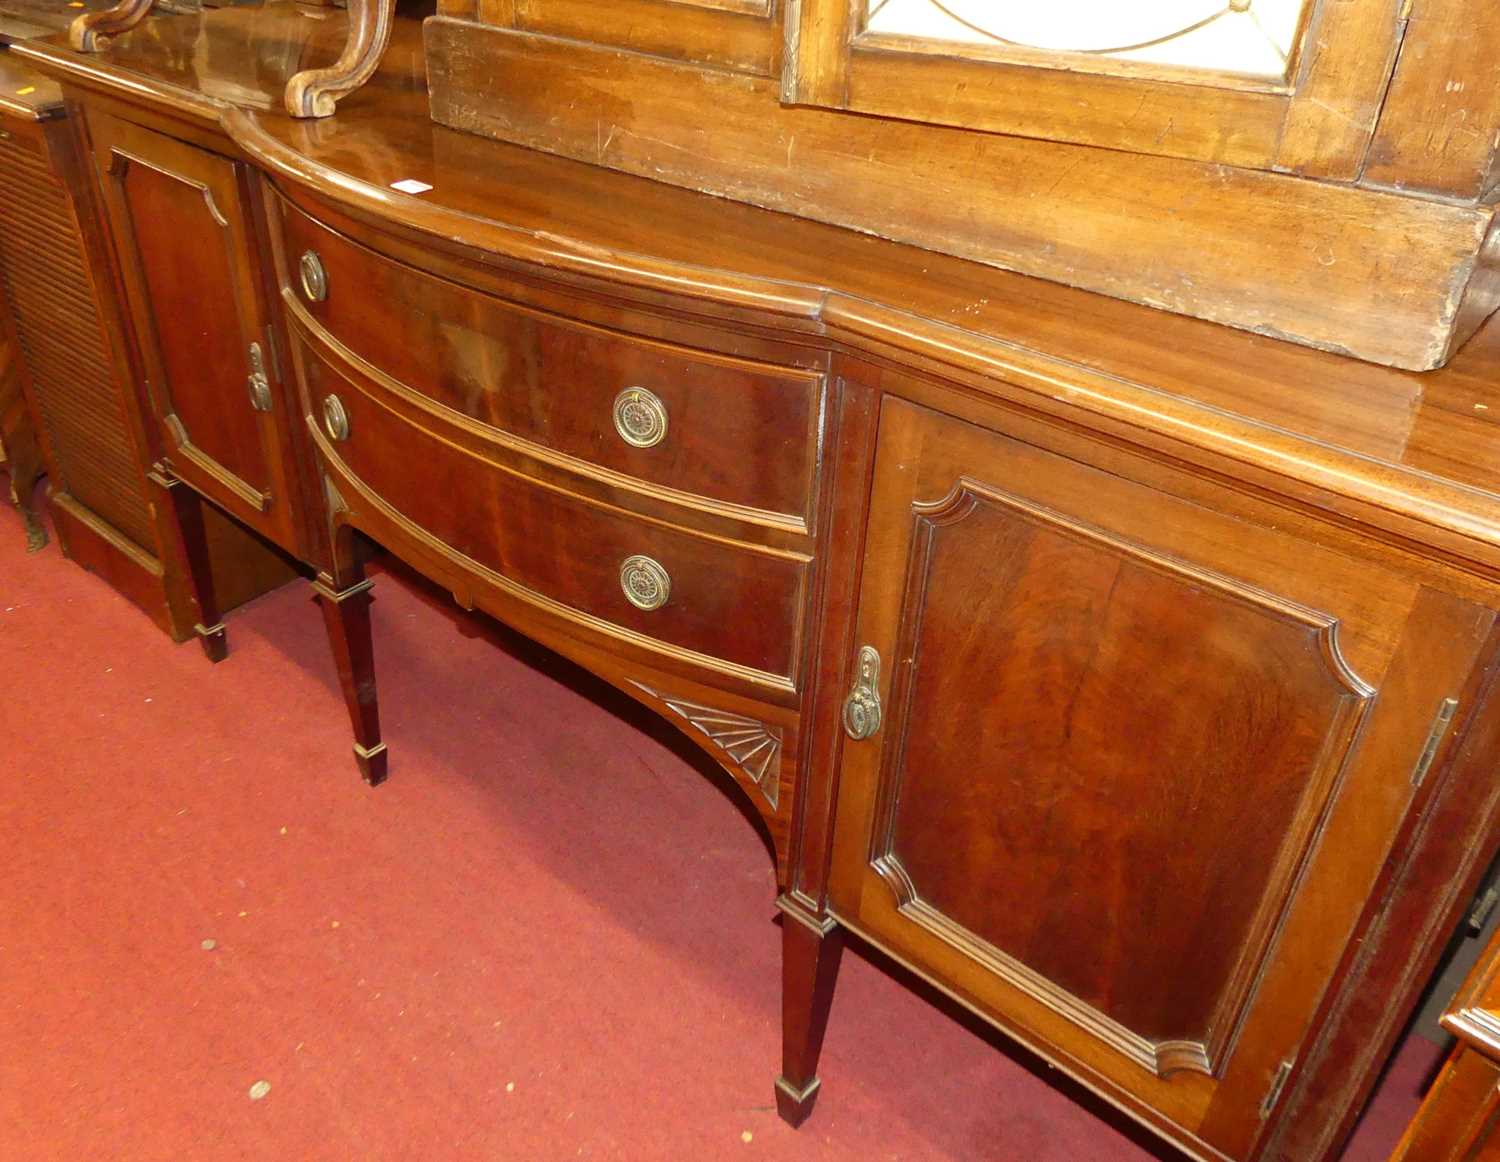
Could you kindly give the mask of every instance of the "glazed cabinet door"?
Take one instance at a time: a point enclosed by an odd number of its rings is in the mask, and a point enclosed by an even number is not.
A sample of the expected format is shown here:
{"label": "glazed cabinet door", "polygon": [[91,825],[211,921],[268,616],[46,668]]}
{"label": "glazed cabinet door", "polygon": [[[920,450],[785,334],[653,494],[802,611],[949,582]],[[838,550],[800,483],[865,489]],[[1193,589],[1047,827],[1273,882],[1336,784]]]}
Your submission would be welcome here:
{"label": "glazed cabinet door", "polygon": [[88,122],[107,224],[118,259],[158,443],[156,453],[170,471],[254,529],[288,549],[294,549],[289,462],[283,446],[284,399],[276,373],[249,203],[250,175],[245,165],[138,125],[91,111]]}
{"label": "glazed cabinet door", "polygon": [[1447,591],[1393,550],[1362,553],[1353,538],[1177,469],[1082,439],[1023,427],[1015,439],[891,399],[882,412],[858,624],[859,676],[846,704],[831,900],[837,916],[1177,1140],[1248,1158],[1311,1029],[1315,1012],[1425,768],[1443,755],[1458,699],[1494,617],[1475,597]]}

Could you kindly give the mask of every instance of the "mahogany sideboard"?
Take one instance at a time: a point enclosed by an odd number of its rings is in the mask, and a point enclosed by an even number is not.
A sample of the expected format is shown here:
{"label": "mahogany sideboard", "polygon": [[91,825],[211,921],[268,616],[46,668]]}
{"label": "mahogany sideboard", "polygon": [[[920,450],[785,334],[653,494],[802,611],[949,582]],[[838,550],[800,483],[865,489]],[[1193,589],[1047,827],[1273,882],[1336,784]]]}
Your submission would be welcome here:
{"label": "mahogany sideboard", "polygon": [[[194,560],[205,501],[313,568],[366,779],[384,778],[363,551],[374,540],[479,609],[583,664],[678,726],[730,773],[772,836],[784,938],[784,1054],[776,1101],[794,1125],[809,1115],[844,931],[859,934],[1196,1159],[1333,1159],[1500,836],[1500,439],[1500,327],[1491,321],[1441,370],[1419,373],[1377,366],[440,127],[428,117],[420,27],[402,17],[380,72],[324,122],[298,122],[278,111],[286,78],[336,52],[343,29],[278,3],[151,19],[89,57],[42,39],[12,49],[60,83],[97,210],[153,474]],[[189,570],[204,622],[217,627],[214,578]]]}

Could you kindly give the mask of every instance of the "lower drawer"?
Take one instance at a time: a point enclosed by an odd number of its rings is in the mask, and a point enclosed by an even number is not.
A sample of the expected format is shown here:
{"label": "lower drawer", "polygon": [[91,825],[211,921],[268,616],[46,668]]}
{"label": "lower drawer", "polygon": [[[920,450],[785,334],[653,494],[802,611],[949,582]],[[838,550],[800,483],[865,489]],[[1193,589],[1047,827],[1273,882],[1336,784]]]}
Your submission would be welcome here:
{"label": "lower drawer", "polygon": [[[580,630],[617,636],[688,662],[787,690],[795,687],[809,559],[803,554],[756,546],[701,533],[629,511],[618,495],[603,499],[533,477],[515,452],[414,408],[351,370],[340,369],[298,339],[298,355],[324,454],[414,535],[432,539],[473,567],[480,579],[499,583],[570,621]],[[331,406],[343,422],[330,423],[325,414]]]}

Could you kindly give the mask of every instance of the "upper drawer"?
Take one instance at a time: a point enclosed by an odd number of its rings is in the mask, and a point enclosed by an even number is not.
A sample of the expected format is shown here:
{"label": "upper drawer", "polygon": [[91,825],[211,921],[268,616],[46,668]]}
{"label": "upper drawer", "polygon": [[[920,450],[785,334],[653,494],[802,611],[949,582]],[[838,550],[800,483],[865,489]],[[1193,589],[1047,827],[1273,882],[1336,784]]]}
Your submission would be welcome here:
{"label": "upper drawer", "polygon": [[[322,328],[358,356],[413,389],[476,420],[569,456],[673,490],[807,525],[816,461],[822,378],[819,374],[717,355],[631,336],[522,307],[395,262],[352,241],[282,202],[290,291]],[[301,278],[302,267],[316,264],[322,277]]]}

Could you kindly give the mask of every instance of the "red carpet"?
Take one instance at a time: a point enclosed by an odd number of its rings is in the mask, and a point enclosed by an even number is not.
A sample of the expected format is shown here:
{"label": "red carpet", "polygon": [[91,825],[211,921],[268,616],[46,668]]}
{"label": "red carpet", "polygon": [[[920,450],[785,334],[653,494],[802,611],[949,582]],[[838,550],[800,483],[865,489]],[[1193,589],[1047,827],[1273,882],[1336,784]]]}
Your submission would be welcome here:
{"label": "red carpet", "polygon": [[[403,572],[379,577],[374,614],[392,782],[374,792],[359,783],[318,613],[299,583],[230,616],[231,658],[212,668],[195,646],[177,647],[100,582],[48,550],[28,557],[16,513],[0,505],[0,1002],[0,1155],[6,1162],[272,1159],[442,1162],[473,1159],[1126,1160],[1152,1157],[1131,1130],[1007,1054],[999,1038],[931,1004],[856,950],[846,958],[825,1051],[822,1105],[800,1133],[776,1120],[770,1090],[778,1059],[779,943],[770,862],[760,838],[687,747],[601,684],[463,615]],[[1383,1159],[1414,1098],[1404,1093],[1349,1157]]]}

